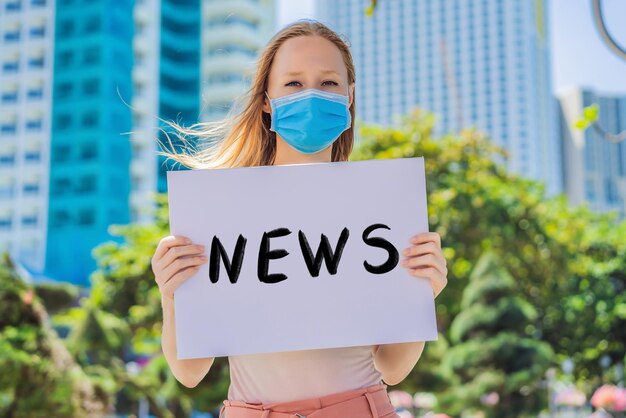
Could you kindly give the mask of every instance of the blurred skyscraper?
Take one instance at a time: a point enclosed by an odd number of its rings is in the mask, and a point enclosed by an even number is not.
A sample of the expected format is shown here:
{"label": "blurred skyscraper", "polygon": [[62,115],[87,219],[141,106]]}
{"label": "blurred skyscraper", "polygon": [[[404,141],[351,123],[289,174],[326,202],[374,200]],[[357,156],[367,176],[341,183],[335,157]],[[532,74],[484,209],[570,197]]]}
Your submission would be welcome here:
{"label": "blurred skyscraper", "polygon": [[595,103],[599,105],[600,112],[599,125],[607,132],[618,133],[626,130],[626,95],[604,95],[585,88],[572,88],[558,94],[561,138],[563,143],[565,190],[570,204],[575,205],[587,202],[592,210],[602,212],[617,210],[623,220],[626,216],[626,142],[613,143],[604,138],[592,128],[582,131],[573,127],[574,123],[583,113],[584,108]]}
{"label": "blurred skyscraper", "polygon": [[[133,41],[134,63],[132,72],[133,84],[133,94],[131,102],[133,121],[130,137],[132,153],[131,168],[131,193],[130,197],[131,213],[132,222],[151,222],[151,210],[155,207],[153,194],[157,191],[157,185],[159,174],[157,158],[155,154],[160,123],[157,117],[160,113],[160,98],[161,90],[160,63],[161,57],[159,44],[164,38],[166,54],[170,54],[170,50],[167,45],[168,36],[161,36],[161,0],[135,0],[134,17],[135,35]],[[171,69],[171,62],[163,66]]]}
{"label": "blurred skyscraper", "polygon": [[132,67],[132,0],[120,0],[112,5],[104,0],[95,0],[87,3],[70,0],[47,1],[43,0],[9,0],[2,3],[0,17],[2,70],[0,81],[2,92],[0,141],[1,145],[0,245],[31,271],[44,276],[85,284],[88,273],[96,268],[90,251],[94,246],[111,238],[107,231],[109,223],[128,223],[128,196],[130,151],[128,140],[119,134],[131,127],[131,115],[114,93],[118,90],[124,95],[131,96],[130,71]]}
{"label": "blurred skyscraper", "polygon": [[152,194],[166,190],[165,170],[179,169],[155,154],[158,138],[167,142],[160,129],[167,127],[159,118],[175,121],[185,126],[224,115],[233,98],[247,89],[243,74],[252,69],[259,50],[275,31],[275,0],[235,0],[222,2],[207,0],[89,0],[5,0],[0,3],[0,189],[0,251],[7,250],[38,280],[48,278],[88,285],[89,274],[96,268],[91,251],[102,242],[119,239],[108,234],[108,225],[151,220],[145,210],[153,206]]}
{"label": "blurred skyscraper", "polygon": [[119,241],[119,237],[113,237],[107,232],[110,224],[127,224],[130,219],[128,199],[130,190],[129,166],[131,153],[128,137],[121,134],[131,129],[132,117],[130,110],[119,98],[132,98],[133,34],[133,0],[119,0],[112,3],[107,0],[92,0],[88,2],[73,0],[57,0],[55,12],[53,89],[52,104],[52,126],[50,140],[50,157],[48,215],[45,272],[47,276],[85,285],[88,284],[88,274],[97,267],[90,250],[106,240]]}
{"label": "blurred skyscraper", "polygon": [[562,192],[561,165],[555,106],[552,94],[548,48],[547,7],[542,0],[478,0],[469,2],[448,0],[379,1],[372,17],[364,12],[370,0],[316,0],[316,14],[320,20],[348,38],[357,68],[357,116],[364,121],[387,125],[397,124],[396,116],[407,113],[411,108],[420,107],[434,112],[437,117],[436,135],[456,131],[473,125],[490,135],[493,141],[510,152],[508,169],[528,177],[546,181],[548,194]]}
{"label": "blurred skyscraper", "polygon": [[[152,205],[151,195],[154,191],[165,192],[167,188],[166,171],[184,167],[153,153],[157,148],[156,137],[169,146],[169,139],[178,150],[183,147],[169,126],[155,117],[176,122],[186,127],[195,123],[218,119],[225,116],[235,97],[245,92],[249,85],[244,76],[253,70],[258,53],[275,31],[275,0],[142,0],[137,3],[135,18],[137,33],[135,41],[135,56],[137,64],[134,71],[137,111],[133,127],[133,143],[136,144],[133,175],[133,220],[148,220],[149,216],[142,215],[142,209]],[[158,170],[151,170],[154,163]]]}
{"label": "blurred skyscraper", "polygon": [[45,262],[48,215],[48,195],[50,163],[50,145],[54,44],[54,7],[51,1],[30,1],[8,0],[0,3],[0,58],[2,67],[0,71],[0,250],[9,251],[35,269],[43,270]]}
{"label": "blurred skyscraper", "polygon": [[202,80],[201,84],[202,100],[202,120],[217,120],[224,116],[235,98],[249,88],[249,81],[255,68],[257,56],[276,30],[276,11],[275,0],[242,0],[230,1],[211,0],[203,2],[202,19],[202,39],[201,58]]}

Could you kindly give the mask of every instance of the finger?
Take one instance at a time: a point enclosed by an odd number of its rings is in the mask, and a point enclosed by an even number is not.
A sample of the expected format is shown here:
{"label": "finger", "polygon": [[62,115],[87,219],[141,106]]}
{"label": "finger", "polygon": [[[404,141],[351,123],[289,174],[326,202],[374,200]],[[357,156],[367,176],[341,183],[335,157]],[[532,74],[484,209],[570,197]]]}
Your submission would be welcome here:
{"label": "finger", "polygon": [[439,286],[445,286],[447,283],[447,278],[441,274],[438,270],[433,267],[421,267],[419,268],[409,268],[409,273],[417,277],[425,278],[434,282]]}
{"label": "finger", "polygon": [[441,246],[441,239],[439,234],[435,232],[423,232],[415,235],[411,237],[409,241],[414,244],[418,244],[424,242],[432,241],[438,244],[438,246]]}
{"label": "finger", "polygon": [[433,281],[436,274],[439,274],[435,268],[431,267],[424,268],[413,268],[409,269],[410,274],[418,278],[424,279],[429,281],[432,288],[433,286]]}
{"label": "finger", "polygon": [[178,235],[171,235],[161,239],[155,251],[152,261],[154,266],[166,253],[171,247],[179,245],[187,245],[193,243],[190,239],[184,236]]}
{"label": "finger", "polygon": [[445,263],[441,256],[430,253],[417,256],[410,257],[402,260],[402,265],[411,268],[424,267],[431,266],[436,268],[442,275],[447,275],[447,269]]}
{"label": "finger", "polygon": [[440,250],[436,243],[430,241],[428,242],[412,245],[404,249],[402,253],[405,256],[417,256],[417,255],[430,253],[437,254]]}
{"label": "finger", "polygon": [[165,269],[178,258],[188,258],[188,256],[193,256],[201,254],[204,254],[205,249],[204,246],[196,244],[192,244],[188,245],[176,246],[170,248],[162,258],[158,261],[156,265],[158,269],[163,270]]}
{"label": "finger", "polygon": [[200,266],[191,266],[182,270],[177,273],[161,287],[161,292],[162,294],[172,298],[175,291],[182,283],[195,274],[198,270]]}
{"label": "finger", "polygon": [[429,279],[434,278],[436,274],[440,274],[440,273],[436,268],[432,267],[413,267],[415,268],[410,268],[408,269],[410,273],[411,274],[417,277],[420,277]]}
{"label": "finger", "polygon": [[430,284],[433,291],[435,298],[443,289],[447,284],[447,278],[441,274],[438,270],[432,267],[428,267],[424,268],[414,268],[409,270],[411,274],[418,278],[422,278],[428,280]]}
{"label": "finger", "polygon": [[203,255],[201,256],[197,256],[177,259],[165,268],[157,281],[160,285],[164,285],[176,275],[180,271],[188,267],[193,266],[199,266],[207,262],[207,257]]}

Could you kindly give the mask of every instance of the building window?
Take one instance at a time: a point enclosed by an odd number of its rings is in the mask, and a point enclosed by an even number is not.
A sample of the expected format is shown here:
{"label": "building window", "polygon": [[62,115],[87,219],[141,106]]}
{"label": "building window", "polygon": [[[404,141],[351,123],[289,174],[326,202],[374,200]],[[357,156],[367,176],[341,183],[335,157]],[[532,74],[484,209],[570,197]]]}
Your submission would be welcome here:
{"label": "building window", "polygon": [[0,126],[0,133],[15,133],[17,128],[17,124],[13,121],[14,122],[3,122]]}
{"label": "building window", "polygon": [[26,121],[26,129],[30,131],[37,131],[41,130],[42,126],[42,122],[41,118],[37,118],[39,119],[30,119]]}
{"label": "building window", "polygon": [[99,48],[94,47],[90,47],[84,51],[83,59],[83,63],[86,64],[95,64],[99,63],[100,59],[100,52]]}
{"label": "building window", "polygon": [[71,66],[73,59],[73,52],[71,51],[64,51],[58,54],[58,63],[59,67],[64,68]]}
{"label": "building window", "polygon": [[58,196],[63,195],[71,192],[71,186],[72,186],[70,178],[59,178],[52,181],[52,186],[51,195]]}
{"label": "building window", "polygon": [[91,192],[95,191],[97,185],[96,181],[96,177],[93,175],[88,175],[90,176],[86,176],[80,177],[78,185],[76,191],[80,193]]}
{"label": "building window", "polygon": [[57,85],[57,93],[60,98],[65,98],[70,96],[72,92],[73,85],[69,82],[63,82],[58,84]]}
{"label": "building window", "polygon": [[78,222],[79,225],[93,225],[95,222],[95,213],[94,209],[93,209],[87,208],[89,209],[82,209],[79,211]]}
{"label": "building window", "polygon": [[27,215],[22,217],[22,225],[27,226],[35,226],[37,225],[38,217],[36,214],[34,215]]}
{"label": "building window", "polygon": [[83,113],[82,122],[83,127],[93,127],[97,125],[98,123],[98,113],[94,111],[91,111],[84,114]]}
{"label": "building window", "polygon": [[98,94],[99,90],[99,83],[98,79],[92,79],[85,81],[83,84],[83,93],[86,95],[94,95]]}
{"label": "building window", "polygon": [[8,12],[16,12],[21,10],[21,1],[19,0],[8,0],[5,6],[5,10]]}
{"label": "building window", "polygon": [[53,213],[51,218],[51,223],[53,227],[62,227],[69,224],[71,220],[71,218],[70,213],[66,210],[58,210],[54,212]]}
{"label": "building window", "polygon": [[43,56],[39,56],[37,57],[33,57],[29,58],[29,67],[32,68],[38,69],[39,68],[43,68],[44,64],[44,58]]}
{"label": "building window", "polygon": [[4,40],[7,42],[15,42],[19,41],[20,37],[20,32],[19,27],[18,29],[5,32],[4,36]]}
{"label": "building window", "polygon": [[87,18],[85,24],[84,29],[84,33],[86,34],[90,34],[99,31],[101,27],[101,21],[99,16],[98,15],[94,15]]}
{"label": "building window", "polygon": [[92,160],[96,158],[98,153],[97,143],[92,143],[84,144],[81,146],[80,153],[80,158],[83,160]]}
{"label": "building window", "polygon": [[25,157],[24,157],[26,162],[39,162],[41,158],[41,154],[39,150],[34,150],[36,151],[28,151],[25,153]]}
{"label": "building window", "polygon": [[57,145],[53,147],[52,154],[52,161],[56,163],[65,162],[70,160],[71,154],[71,149],[69,145]]}
{"label": "building window", "polygon": [[0,166],[9,166],[14,164],[15,160],[15,155],[13,154],[7,154],[3,155],[0,155]]}
{"label": "building window", "polygon": [[28,89],[27,94],[28,99],[41,99],[43,96],[43,87],[33,87]]}
{"label": "building window", "polygon": [[57,125],[57,129],[61,130],[65,130],[69,128],[71,125],[71,115],[69,114],[61,114],[63,115],[58,115],[56,119]]}
{"label": "building window", "polygon": [[3,92],[1,97],[1,101],[4,103],[13,103],[17,102],[18,95],[18,91],[9,91],[7,92]]}
{"label": "building window", "polygon": [[74,21],[72,20],[64,20],[59,23],[58,31],[57,32],[59,37],[62,38],[70,37],[74,32]]}
{"label": "building window", "polygon": [[25,194],[28,194],[37,193],[39,190],[39,184],[35,183],[26,183],[25,185],[24,183],[23,190]]}
{"label": "building window", "polygon": [[30,30],[30,36],[33,38],[43,38],[45,35],[45,27],[43,26],[39,26],[37,27],[32,27]]}
{"label": "building window", "polygon": [[19,64],[17,60],[16,61],[4,62],[3,65],[3,71],[8,73],[13,72],[17,72],[19,68]]}
{"label": "building window", "polygon": [[[0,218],[0,229],[4,230],[9,229],[11,228],[12,222],[11,218],[9,217],[5,218]],[[1,188],[0,190],[0,195],[1,193]]]}

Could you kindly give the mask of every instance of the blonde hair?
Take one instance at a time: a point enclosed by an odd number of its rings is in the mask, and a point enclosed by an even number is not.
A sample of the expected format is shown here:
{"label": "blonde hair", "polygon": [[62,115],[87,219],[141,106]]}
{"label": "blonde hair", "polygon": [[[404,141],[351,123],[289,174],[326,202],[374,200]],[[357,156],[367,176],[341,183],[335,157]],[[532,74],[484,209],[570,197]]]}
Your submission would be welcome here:
{"label": "blonde hair", "polygon": [[[276,53],[280,46],[289,39],[300,36],[321,36],[332,42],[339,48],[346,66],[349,86],[355,81],[355,70],[348,42],[341,36],[322,23],[312,19],[301,19],[284,27],[272,37],[258,58],[256,71],[250,88],[242,95],[237,98],[224,119],[217,121],[195,123],[187,129],[174,122],[162,120],[174,129],[176,134],[182,141],[184,146],[181,153],[177,153],[167,132],[164,132],[174,152],[157,152],[191,169],[224,168],[247,166],[272,165],[276,155],[276,133],[269,130],[271,123],[271,115],[262,111],[271,66]],[[354,140],[355,102],[354,97],[350,110],[352,124],[332,145],[332,161],[347,161],[352,149]],[[197,138],[197,149],[187,141],[187,134]],[[242,111],[237,112],[242,102],[244,107]],[[192,148],[190,154],[185,151]]]}

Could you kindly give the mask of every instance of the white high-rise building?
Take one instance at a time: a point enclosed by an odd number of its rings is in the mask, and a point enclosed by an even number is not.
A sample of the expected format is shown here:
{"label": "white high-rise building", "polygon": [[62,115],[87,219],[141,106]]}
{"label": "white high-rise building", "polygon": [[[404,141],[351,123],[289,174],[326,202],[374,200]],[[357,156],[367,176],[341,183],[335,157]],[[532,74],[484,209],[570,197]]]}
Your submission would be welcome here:
{"label": "white high-rise building", "polygon": [[49,0],[7,0],[0,3],[0,215],[0,252],[9,251],[15,260],[19,260],[33,269],[42,270],[45,264],[48,199],[51,112],[52,102],[52,87],[54,28],[54,2]]}
{"label": "white high-rise building", "polygon": [[437,118],[435,133],[457,132],[465,127],[475,126],[489,135],[495,143],[508,150],[511,156],[507,164],[510,171],[547,182],[547,194],[562,192],[561,162],[556,121],[556,111],[551,88],[546,2],[530,0],[482,0],[466,1],[444,0],[397,0],[379,1],[372,17],[364,12],[370,0],[316,0],[316,14],[321,21],[347,38],[350,44],[356,66],[357,104],[357,117],[366,122],[394,126],[398,121],[397,116],[406,114],[416,106],[434,113]]}
{"label": "white high-rise building", "polygon": [[133,80],[132,179],[131,211],[133,220],[151,222],[150,211],[153,206],[153,192],[166,192],[166,171],[180,167],[176,164],[164,164],[164,159],[156,156],[155,151],[159,149],[156,138],[169,147],[168,139],[159,129],[166,130],[176,147],[177,139],[171,128],[157,118],[175,122],[187,127],[195,123],[224,117],[235,97],[243,93],[249,86],[246,75],[251,75],[258,53],[274,32],[276,10],[274,0],[236,0],[230,1],[200,0],[136,0],[134,13],[135,23]]}
{"label": "white high-rise building", "polygon": [[133,222],[152,222],[151,210],[154,206],[153,194],[157,191],[158,170],[156,170],[157,160],[155,153],[158,148],[156,141],[158,134],[159,122],[157,117],[159,113],[159,74],[160,52],[161,0],[136,0],[134,8],[134,20],[135,26],[133,46],[134,58],[132,73],[133,85],[132,107],[133,111],[133,128],[131,134],[132,155],[131,168],[131,195],[129,199],[131,207],[131,218]]}
{"label": "white high-rise building", "polygon": [[252,78],[259,52],[276,31],[276,9],[275,0],[235,0],[231,1],[207,0],[202,2],[201,75],[201,118],[206,121],[219,119],[225,116],[234,99],[246,91]]}
{"label": "white high-rise building", "polygon": [[626,141],[614,143],[601,136],[592,126],[584,131],[573,127],[576,120],[581,117],[584,108],[595,103],[599,105],[599,125],[603,131],[615,134],[626,131],[626,94],[618,95],[601,94],[589,89],[576,87],[561,91],[558,95],[560,115],[560,130],[563,147],[565,189],[570,205],[588,204],[591,209],[598,212],[617,211],[623,220],[626,216]]}

